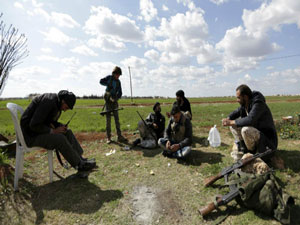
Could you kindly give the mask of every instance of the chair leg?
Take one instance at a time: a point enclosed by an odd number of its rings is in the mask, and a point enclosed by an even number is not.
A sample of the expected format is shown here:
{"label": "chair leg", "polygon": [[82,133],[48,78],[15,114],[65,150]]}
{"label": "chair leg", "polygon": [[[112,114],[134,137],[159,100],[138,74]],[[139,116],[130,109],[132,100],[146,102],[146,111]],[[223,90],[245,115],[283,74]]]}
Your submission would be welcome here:
{"label": "chair leg", "polygon": [[19,179],[23,177],[24,163],[24,154],[23,149],[19,152],[23,153],[20,155],[20,159],[19,174]]}
{"label": "chair leg", "polygon": [[47,150],[48,154],[48,158],[49,172],[50,182],[54,181],[53,180],[53,150]]}
{"label": "chair leg", "polygon": [[19,172],[20,174],[20,169],[22,161],[22,157],[23,153],[22,150],[17,147],[16,150],[16,155],[15,170],[14,185],[14,190],[17,191],[18,189],[18,181],[20,176]]}

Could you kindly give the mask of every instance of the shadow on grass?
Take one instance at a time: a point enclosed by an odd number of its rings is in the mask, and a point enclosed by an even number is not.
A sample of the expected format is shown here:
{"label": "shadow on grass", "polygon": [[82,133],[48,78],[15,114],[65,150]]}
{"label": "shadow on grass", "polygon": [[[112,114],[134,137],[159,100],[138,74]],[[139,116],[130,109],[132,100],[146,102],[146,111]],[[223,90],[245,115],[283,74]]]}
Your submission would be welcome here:
{"label": "shadow on grass", "polygon": [[278,156],[284,160],[284,167],[287,169],[289,169],[295,172],[295,173],[299,173],[300,171],[300,150],[285,150],[283,149],[279,150],[279,148],[276,152],[276,156]]}
{"label": "shadow on grass", "polygon": [[207,137],[203,137],[193,136],[193,140],[192,147],[196,147],[196,144],[199,144],[204,147],[208,147],[209,145],[209,141],[208,143]]}
{"label": "shadow on grass", "polygon": [[221,162],[222,160],[223,155],[219,153],[209,152],[204,152],[197,150],[192,150],[190,154],[184,159],[178,159],[178,163],[185,165],[190,165],[199,166],[203,163],[215,164]]}
{"label": "shadow on grass", "polygon": [[132,150],[136,151],[140,151],[143,152],[143,156],[146,157],[153,157],[161,153],[162,153],[162,149],[158,147],[153,149],[146,149],[139,146],[137,146],[132,149]]}
{"label": "shadow on grass", "polygon": [[58,210],[80,214],[88,214],[93,213],[99,210],[103,204],[103,203],[113,201],[123,197],[122,191],[116,190],[102,190],[97,186],[87,180],[89,179],[72,178],[68,177],[67,179],[56,181],[42,186],[34,187],[33,195],[31,199],[33,208],[37,215],[35,224],[39,224],[43,223],[44,214],[43,211],[46,210]]}

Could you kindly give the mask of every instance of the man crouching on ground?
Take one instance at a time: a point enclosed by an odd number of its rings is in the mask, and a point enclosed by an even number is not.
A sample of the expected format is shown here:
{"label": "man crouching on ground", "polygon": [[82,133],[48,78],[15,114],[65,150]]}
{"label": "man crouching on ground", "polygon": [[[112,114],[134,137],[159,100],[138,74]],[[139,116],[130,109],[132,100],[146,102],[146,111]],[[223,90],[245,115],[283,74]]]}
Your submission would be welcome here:
{"label": "man crouching on ground", "polygon": [[82,157],[83,150],[71,130],[67,126],[57,122],[61,114],[61,111],[66,111],[74,107],[76,100],[76,96],[71,92],[62,89],[58,94],[50,93],[43,94],[34,98],[21,117],[21,127],[26,144],[30,147],[41,147],[50,150],[58,150],[70,164],[73,167],[79,171],[88,171],[94,168],[96,164],[94,160],[89,160]]}
{"label": "man crouching on ground", "polygon": [[187,156],[191,152],[192,136],[192,125],[189,118],[186,117],[180,110],[179,106],[176,104],[174,104],[171,111],[171,117],[168,125],[165,131],[164,138],[159,138],[158,143],[164,150],[162,155],[173,158],[183,158]]}

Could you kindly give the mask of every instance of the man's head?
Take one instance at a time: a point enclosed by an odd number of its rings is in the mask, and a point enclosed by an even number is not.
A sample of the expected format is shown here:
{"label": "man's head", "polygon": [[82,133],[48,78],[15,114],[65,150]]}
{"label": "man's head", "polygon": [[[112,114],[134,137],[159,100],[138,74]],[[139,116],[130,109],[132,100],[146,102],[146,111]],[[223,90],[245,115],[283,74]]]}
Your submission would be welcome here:
{"label": "man's head", "polygon": [[178,105],[176,104],[174,104],[171,111],[171,114],[175,122],[178,123],[180,119],[181,115],[182,114]]}
{"label": "man's head", "polygon": [[121,74],[122,76],[122,71],[120,67],[116,66],[112,72],[113,78],[114,76],[114,79],[118,80],[120,76]]}
{"label": "man's head", "polygon": [[178,90],[176,93],[176,100],[177,102],[181,102],[182,100],[185,96],[184,91],[182,90]]}
{"label": "man's head", "polygon": [[156,102],[153,107],[153,111],[156,113],[160,113],[161,111],[160,103],[158,102]]}
{"label": "man's head", "polygon": [[252,97],[252,92],[251,90],[247,85],[243,84],[239,86],[236,89],[236,95],[238,103],[242,106],[247,106],[249,103],[249,101]]}
{"label": "man's head", "polygon": [[66,111],[69,109],[73,109],[74,106],[76,102],[76,97],[73,93],[66,90],[61,90],[58,94],[58,96],[61,102],[61,110]]}

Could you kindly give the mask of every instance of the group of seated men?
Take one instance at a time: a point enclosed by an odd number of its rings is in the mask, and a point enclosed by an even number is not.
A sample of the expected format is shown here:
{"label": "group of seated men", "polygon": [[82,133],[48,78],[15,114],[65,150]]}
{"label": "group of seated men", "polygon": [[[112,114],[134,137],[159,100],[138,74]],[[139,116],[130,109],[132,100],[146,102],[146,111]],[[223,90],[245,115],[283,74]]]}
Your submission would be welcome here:
{"label": "group of seated men", "polygon": [[[21,127],[26,144],[30,147],[38,146],[50,150],[54,149],[61,153],[71,166],[79,171],[89,171],[97,165],[94,159],[88,159],[83,157],[83,150],[70,129],[65,125],[58,122],[61,112],[73,109],[76,101],[76,96],[71,92],[63,90],[57,94],[53,93],[43,94],[34,98],[21,117]],[[234,111],[226,118],[222,120],[223,126],[229,126],[233,134],[241,156],[246,153],[262,152],[269,148],[276,150],[278,142],[277,135],[271,112],[266,103],[264,96],[259,92],[253,91],[246,85],[240,85],[236,90],[236,96],[240,107]],[[163,150],[163,155],[172,158],[184,158],[191,152],[192,138],[193,133],[191,124],[192,114],[189,101],[184,97],[184,92],[181,90],[176,93],[176,103],[175,101],[170,112],[166,115],[171,118],[165,130],[165,118],[161,113],[160,103],[156,102],[153,108],[154,113],[150,113],[146,119],[139,122],[138,127],[141,137],[133,142],[133,146],[139,145],[144,148],[155,148],[158,144]]]}

